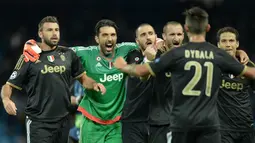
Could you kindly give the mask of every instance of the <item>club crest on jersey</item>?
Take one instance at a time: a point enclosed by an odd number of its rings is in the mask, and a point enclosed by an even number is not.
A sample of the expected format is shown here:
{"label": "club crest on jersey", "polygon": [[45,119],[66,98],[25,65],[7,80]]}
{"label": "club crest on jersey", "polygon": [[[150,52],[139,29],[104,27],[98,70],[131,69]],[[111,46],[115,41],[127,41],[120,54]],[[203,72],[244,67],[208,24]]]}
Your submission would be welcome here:
{"label": "club crest on jersey", "polygon": [[15,79],[17,76],[17,71],[15,71],[11,74],[10,79]]}
{"label": "club crest on jersey", "polygon": [[234,77],[234,75],[230,74],[229,75],[229,76],[232,80]]}
{"label": "club crest on jersey", "polygon": [[96,59],[98,61],[102,60],[100,59],[102,58],[98,56]]}
{"label": "club crest on jersey", "polygon": [[55,59],[53,55],[49,56],[47,56],[48,61],[53,62]]}
{"label": "club crest on jersey", "polygon": [[64,61],[66,60],[64,59],[66,59],[64,55],[60,55],[61,60]]}
{"label": "club crest on jersey", "polygon": [[135,60],[137,63],[139,61],[139,57],[136,57]]}

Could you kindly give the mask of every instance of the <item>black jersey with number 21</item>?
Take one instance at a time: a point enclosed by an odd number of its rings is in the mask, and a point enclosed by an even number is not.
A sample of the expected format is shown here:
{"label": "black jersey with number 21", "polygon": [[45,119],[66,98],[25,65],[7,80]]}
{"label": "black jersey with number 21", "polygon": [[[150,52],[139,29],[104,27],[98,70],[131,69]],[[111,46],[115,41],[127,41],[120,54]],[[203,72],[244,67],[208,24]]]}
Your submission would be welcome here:
{"label": "black jersey with number 21", "polygon": [[157,59],[152,63],[149,64],[151,75],[159,74],[163,71],[170,71],[172,76],[173,102],[173,106],[170,118],[172,130],[182,130],[202,128],[219,128],[219,121],[217,109],[217,98],[219,86],[221,82],[221,73],[223,72],[230,73],[234,75],[239,75],[244,71],[245,67],[224,51],[216,47],[209,43],[205,42],[197,43],[190,42],[185,45],[174,49]]}

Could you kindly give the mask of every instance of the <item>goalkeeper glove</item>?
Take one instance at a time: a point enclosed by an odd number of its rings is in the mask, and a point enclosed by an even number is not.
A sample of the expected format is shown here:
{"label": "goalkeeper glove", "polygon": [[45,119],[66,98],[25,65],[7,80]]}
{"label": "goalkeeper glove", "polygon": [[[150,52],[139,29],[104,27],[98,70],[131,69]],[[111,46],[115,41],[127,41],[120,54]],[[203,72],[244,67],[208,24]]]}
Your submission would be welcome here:
{"label": "goalkeeper glove", "polygon": [[38,60],[40,56],[41,50],[38,45],[37,45],[35,40],[31,39],[32,40],[28,40],[24,45],[23,54],[25,62],[31,61],[32,62],[36,62],[36,60]]}

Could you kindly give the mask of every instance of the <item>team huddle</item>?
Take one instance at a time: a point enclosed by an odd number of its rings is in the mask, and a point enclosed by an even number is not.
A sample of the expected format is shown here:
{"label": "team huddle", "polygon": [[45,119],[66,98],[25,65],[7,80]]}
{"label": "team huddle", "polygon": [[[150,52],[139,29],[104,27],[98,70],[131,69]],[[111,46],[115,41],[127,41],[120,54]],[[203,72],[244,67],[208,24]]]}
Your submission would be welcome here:
{"label": "team huddle", "polygon": [[[149,23],[144,23],[138,26],[135,32],[135,43],[129,42],[117,43],[117,35],[118,27],[113,21],[105,19],[99,21],[95,27],[95,41],[99,44],[95,46],[75,46],[70,48],[59,46],[60,34],[59,24],[56,17],[48,16],[42,19],[38,26],[38,34],[41,39],[40,43],[30,39],[25,44],[23,53],[17,63],[9,79],[2,88],[1,95],[6,112],[11,115],[17,115],[17,109],[15,104],[11,99],[12,89],[25,89],[28,97],[27,104],[25,110],[26,117],[27,143],[69,143],[70,118],[69,111],[72,104],[79,104],[78,111],[82,113],[83,118],[80,127],[80,134],[78,138],[80,143],[219,143],[255,143],[254,124],[250,97],[253,93],[248,91],[255,88],[255,66],[249,59],[245,52],[237,49],[239,45],[239,32],[232,27],[224,27],[217,31],[217,46],[206,41],[206,34],[210,29],[207,12],[199,7],[193,7],[185,12],[185,25],[175,21],[167,22],[163,28],[162,39],[158,39],[154,29]],[[84,95],[80,101],[73,102],[72,95],[69,89],[75,78],[84,88]],[[184,44],[184,30],[190,41]]]}

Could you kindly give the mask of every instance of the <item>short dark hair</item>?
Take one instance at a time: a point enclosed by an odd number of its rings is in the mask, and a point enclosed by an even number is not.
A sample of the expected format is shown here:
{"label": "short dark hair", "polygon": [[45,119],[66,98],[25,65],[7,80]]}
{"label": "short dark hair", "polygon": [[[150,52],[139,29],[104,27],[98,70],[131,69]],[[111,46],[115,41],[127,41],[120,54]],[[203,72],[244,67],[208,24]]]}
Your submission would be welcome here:
{"label": "short dark hair", "polygon": [[217,41],[219,42],[220,41],[220,37],[222,33],[229,32],[235,34],[237,42],[238,40],[239,42],[239,33],[235,28],[231,27],[224,27],[220,29],[219,29],[217,33]]}
{"label": "short dark hair", "polygon": [[[152,27],[150,24],[146,23],[143,23],[141,24],[136,28],[135,33],[136,36],[134,37],[137,37],[137,33],[139,28],[145,26],[151,26]],[[153,29],[155,33],[155,31],[153,27]]]}
{"label": "short dark hair", "polygon": [[38,25],[38,31],[41,31],[44,23],[51,22],[51,23],[55,23],[59,24],[59,23],[56,17],[54,16],[47,16],[43,18]]}
{"label": "short dark hair", "polygon": [[95,27],[95,34],[98,36],[100,32],[100,28],[103,27],[108,26],[109,27],[113,27],[116,31],[117,34],[118,28],[116,24],[116,23],[111,20],[107,19],[103,19],[99,21],[98,21]]}
{"label": "short dark hair", "polygon": [[166,23],[163,28],[163,33],[167,32],[166,31],[167,26],[170,25],[181,25],[181,26],[183,25],[179,22],[175,21],[170,21]]}
{"label": "short dark hair", "polygon": [[208,19],[209,15],[208,14],[205,10],[198,7],[194,7],[190,9],[185,12],[184,13],[185,17],[186,16],[185,22],[189,29],[190,33],[199,34],[201,34],[205,32],[206,30],[206,28],[208,24]]}

